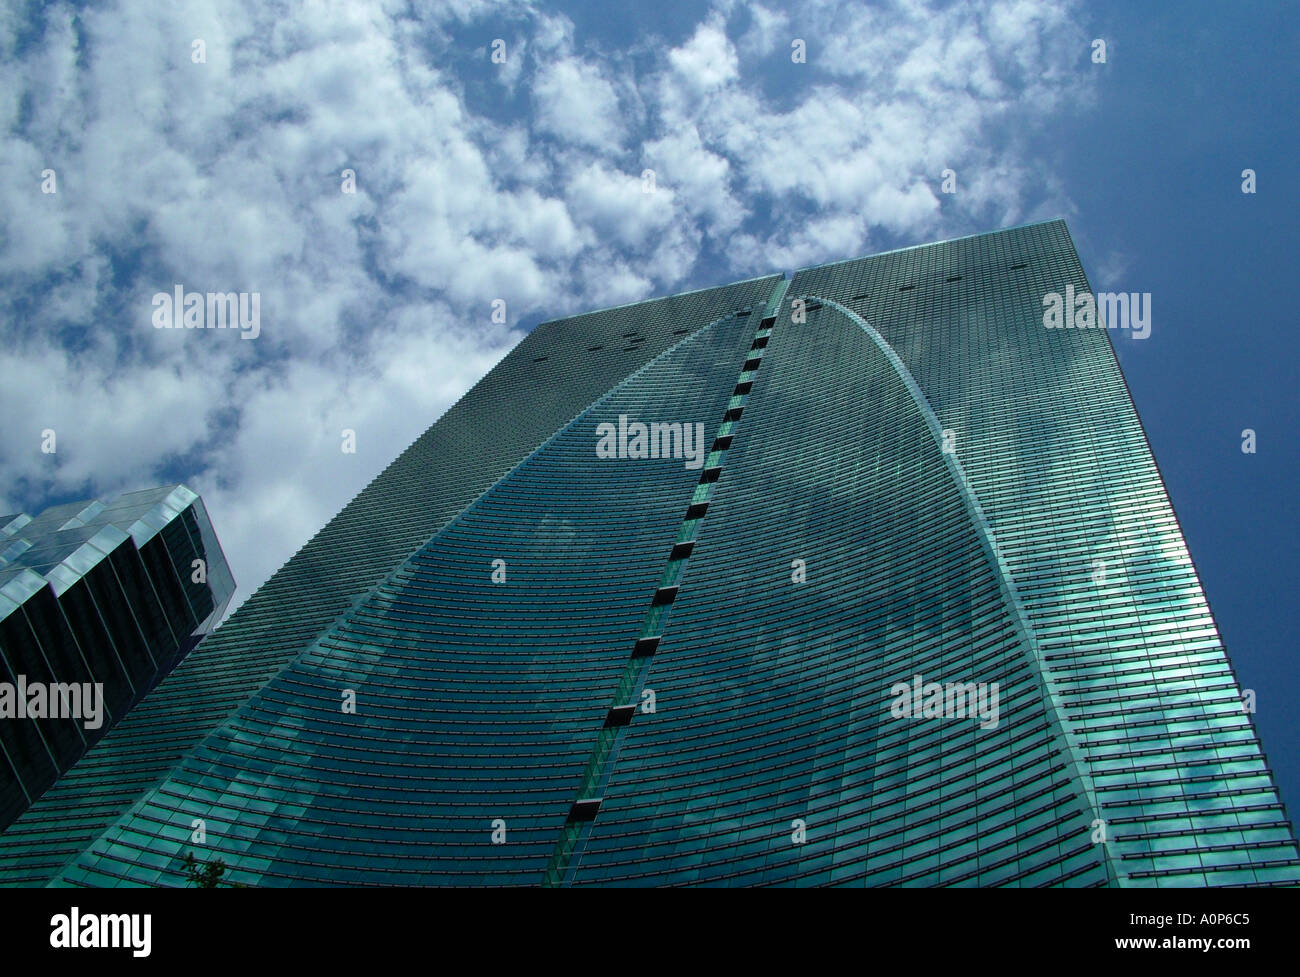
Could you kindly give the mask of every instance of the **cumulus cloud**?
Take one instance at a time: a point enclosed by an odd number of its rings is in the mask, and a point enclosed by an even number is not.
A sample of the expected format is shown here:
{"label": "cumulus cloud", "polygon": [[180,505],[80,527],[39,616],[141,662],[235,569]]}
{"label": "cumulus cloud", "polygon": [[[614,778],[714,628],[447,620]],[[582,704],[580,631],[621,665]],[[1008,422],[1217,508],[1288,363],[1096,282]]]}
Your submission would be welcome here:
{"label": "cumulus cloud", "polygon": [[738,60],[735,49],[724,30],[721,19],[716,17],[699,25],[694,34],[686,43],[669,51],[668,60],[676,77],[681,83],[698,92],[714,90],[725,85],[738,77]]}
{"label": "cumulus cloud", "polygon": [[617,96],[612,84],[605,79],[597,66],[572,58],[566,58],[539,68],[533,87],[538,128],[561,140],[607,152],[616,152],[622,143],[622,127]]}
{"label": "cumulus cloud", "polygon": [[750,22],[739,38],[736,45],[739,55],[747,60],[763,57],[771,53],[782,43],[789,43],[794,36],[789,29],[789,18],[785,12],[778,10],[772,10],[760,4],[754,3],[746,8],[750,17]]}
{"label": "cumulus cloud", "polygon": [[[278,6],[193,0],[121,0],[91,7],[62,3],[5,8],[0,57],[0,511],[36,510],[51,502],[183,479],[203,493],[246,596],[540,319],[605,306],[1068,210],[1069,202],[1023,152],[1017,133],[1090,96],[1089,74],[1071,69],[1088,42],[1071,0],[937,3],[903,0],[879,8],[835,0],[755,5],[718,0],[672,35],[595,36],[549,6],[481,0],[397,8],[384,1]],[[180,284],[191,290],[261,293],[262,336],[247,342],[234,332],[153,329],[150,296]],[[958,171],[961,193],[943,198],[937,187],[944,167]],[[807,64],[789,61],[794,36],[807,41]],[[58,453],[40,452],[41,430],[57,431]],[[357,454],[340,452],[342,429],[357,432]],[[492,38],[507,40],[506,63],[490,61]],[[506,301],[508,324],[491,322],[491,301]],[[54,170],[58,193],[42,193],[43,171]]]}

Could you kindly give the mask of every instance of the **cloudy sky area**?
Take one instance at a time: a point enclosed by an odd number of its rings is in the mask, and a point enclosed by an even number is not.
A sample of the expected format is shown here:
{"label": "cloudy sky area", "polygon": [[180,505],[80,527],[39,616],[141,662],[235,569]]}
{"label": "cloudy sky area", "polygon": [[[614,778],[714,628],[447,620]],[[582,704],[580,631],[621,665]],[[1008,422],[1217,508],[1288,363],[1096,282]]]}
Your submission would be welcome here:
{"label": "cloudy sky area", "polygon": [[[447,2],[249,3],[136,0],[96,4],[0,5],[0,512],[38,511],[49,504],[182,480],[203,494],[240,585],[241,601],[540,320],[633,300],[1061,215],[1069,221],[1094,287],[1153,292],[1156,319],[1149,341],[1117,340],[1122,362],[1243,682],[1300,697],[1293,656],[1300,634],[1296,577],[1295,320],[1288,255],[1296,254],[1296,17],[1280,6],[1078,4],[1062,0],[755,3],[658,1],[644,5]],[[261,292],[261,334],[153,329],[151,296],[180,284],[191,290]],[[1259,722],[1291,803],[1300,801],[1296,725],[1261,699]],[[1240,194],[1242,168],[1257,168],[1261,194]],[[1260,454],[1241,455],[1243,427],[1259,429]],[[1092,39],[1107,40],[1107,64],[1090,63]],[[957,171],[958,193],[939,192],[943,169]],[[340,452],[342,429],[356,431],[357,453]],[[58,193],[41,193],[42,170],[56,171]],[[42,430],[57,432],[57,453],[40,452]],[[507,323],[492,323],[492,300],[506,301]],[[343,170],[355,170],[357,193],[341,192]],[[791,62],[793,40],[804,40],[807,63]],[[490,60],[496,38],[505,41],[505,63]],[[203,40],[207,63],[192,62],[194,40]],[[654,170],[655,193],[642,193],[644,170]]]}

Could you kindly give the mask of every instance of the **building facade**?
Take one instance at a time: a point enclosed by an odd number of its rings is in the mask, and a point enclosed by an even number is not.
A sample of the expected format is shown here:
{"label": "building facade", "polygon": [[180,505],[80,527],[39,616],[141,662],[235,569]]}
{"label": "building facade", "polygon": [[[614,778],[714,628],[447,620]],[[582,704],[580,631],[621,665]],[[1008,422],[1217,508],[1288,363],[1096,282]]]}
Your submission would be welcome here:
{"label": "building facade", "polygon": [[232,881],[251,885],[336,884],[709,884],[1178,886],[1292,884],[1300,880],[1300,854],[1105,330],[1046,328],[1045,295],[1090,290],[1064,223],[1056,220],[543,323],[339,514],[0,839],[0,881],[10,884],[184,884],[184,856],[223,861]]}
{"label": "building facade", "polygon": [[169,673],[220,620],[234,591],[234,582],[200,497],[181,484],[123,494],[109,501],[82,501],[51,507],[35,517],[22,513],[0,517],[0,832],[7,827]]}

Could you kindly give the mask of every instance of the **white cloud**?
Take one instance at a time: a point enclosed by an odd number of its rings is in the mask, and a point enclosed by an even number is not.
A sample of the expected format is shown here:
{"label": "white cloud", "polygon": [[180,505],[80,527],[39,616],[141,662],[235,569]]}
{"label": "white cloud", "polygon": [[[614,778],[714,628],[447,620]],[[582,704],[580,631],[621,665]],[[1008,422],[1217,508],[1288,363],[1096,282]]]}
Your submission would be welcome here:
{"label": "white cloud", "polygon": [[608,152],[617,152],[622,142],[622,124],[619,114],[618,99],[613,86],[603,77],[598,67],[571,57],[540,67],[533,87],[539,129],[564,141]]}
{"label": "white cloud", "polygon": [[663,183],[678,195],[686,211],[694,217],[703,218],[701,225],[713,235],[724,235],[737,227],[749,211],[731,192],[732,165],[726,157],[705,147],[695,126],[687,126],[646,144],[645,155],[658,183]]}
{"label": "white cloud", "polygon": [[668,52],[668,59],[677,77],[688,86],[698,92],[716,89],[737,78],[739,74],[737,54],[734,47],[726,35],[720,19],[716,18],[699,25],[690,40],[685,44]]}
{"label": "white cloud", "polygon": [[785,47],[795,37],[790,31],[788,15],[784,11],[770,10],[760,4],[751,4],[747,8],[752,22],[737,42],[736,46],[740,57],[748,61],[763,57],[771,53],[779,46]]}
{"label": "white cloud", "polygon": [[675,215],[674,192],[655,181],[653,192],[648,192],[650,185],[640,174],[632,175],[618,172],[602,164],[593,163],[573,174],[566,189],[571,211],[584,223],[593,228],[600,239],[617,243],[632,249],[644,247],[652,236],[662,232],[673,222]]}

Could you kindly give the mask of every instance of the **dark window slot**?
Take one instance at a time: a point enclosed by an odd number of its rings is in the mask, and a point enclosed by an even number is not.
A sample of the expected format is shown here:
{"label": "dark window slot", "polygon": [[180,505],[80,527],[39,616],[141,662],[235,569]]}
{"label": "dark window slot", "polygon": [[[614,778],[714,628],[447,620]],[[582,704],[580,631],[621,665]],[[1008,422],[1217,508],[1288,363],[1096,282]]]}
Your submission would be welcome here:
{"label": "dark window slot", "polygon": [[727,411],[724,416],[724,421],[732,421],[740,419],[744,407],[734,407]]}
{"label": "dark window slot", "polygon": [[568,822],[586,822],[594,820],[599,810],[602,798],[591,798],[574,801],[568,816]]}
{"label": "dark window slot", "polygon": [[858,302],[866,299],[869,296],[865,293],[858,295],[854,296],[849,300],[852,302]]}
{"label": "dark window slot", "polygon": [[627,704],[613,707],[609,709],[604,725],[607,728],[624,727],[630,724],[636,710],[636,704]]}
{"label": "dark window slot", "polygon": [[732,444],[733,435],[728,434],[716,438],[711,448],[712,451],[726,450]]}
{"label": "dark window slot", "polygon": [[911,290],[916,286],[910,284],[904,285],[899,287],[899,291],[906,291]]}
{"label": "dark window slot", "polygon": [[703,517],[707,511],[708,506],[708,502],[691,503],[687,509],[686,519],[694,519]]}
{"label": "dark window slot", "polygon": [[721,466],[715,466],[704,469],[700,479],[700,483],[712,483],[718,481],[721,473]]}
{"label": "dark window slot", "polygon": [[540,362],[548,360],[550,356],[541,356],[533,358],[533,362]]}
{"label": "dark window slot", "polygon": [[634,646],[633,655],[634,658],[643,658],[652,656],[657,650],[662,636],[652,636],[638,639]]}
{"label": "dark window slot", "polygon": [[761,357],[753,357],[746,360],[742,368],[742,372],[757,369],[761,362]]}
{"label": "dark window slot", "polygon": [[769,337],[766,336],[755,339],[751,346],[751,350],[760,349],[765,348],[768,344]]}
{"label": "dark window slot", "polygon": [[670,554],[670,560],[679,560],[688,558],[692,553],[694,545],[694,541],[685,541],[687,542],[675,543]]}
{"label": "dark window slot", "polygon": [[1023,269],[1027,267],[1027,263],[1019,263],[1021,264],[1012,265],[1009,270],[1019,270]]}
{"label": "dark window slot", "polygon": [[775,324],[775,316],[770,316],[763,318],[760,322],[760,328],[772,328]]}
{"label": "dark window slot", "polygon": [[962,280],[962,275],[957,275],[955,276],[950,276],[946,278],[946,283],[951,283],[956,282]]}
{"label": "dark window slot", "polygon": [[661,606],[673,603],[680,587],[676,585],[658,588],[655,593],[651,606]]}
{"label": "dark window slot", "polygon": [[735,317],[747,317],[752,313],[752,309],[746,309],[735,312]]}
{"label": "dark window slot", "polygon": [[587,351],[591,352],[594,351],[598,351],[604,349],[604,345],[597,345],[593,346],[587,347]]}
{"label": "dark window slot", "polygon": [[743,381],[735,386],[733,393],[735,395],[743,395],[749,393],[752,388],[752,381]]}
{"label": "dark window slot", "polygon": [[689,330],[683,329],[673,331],[673,335],[682,335],[686,334]]}

